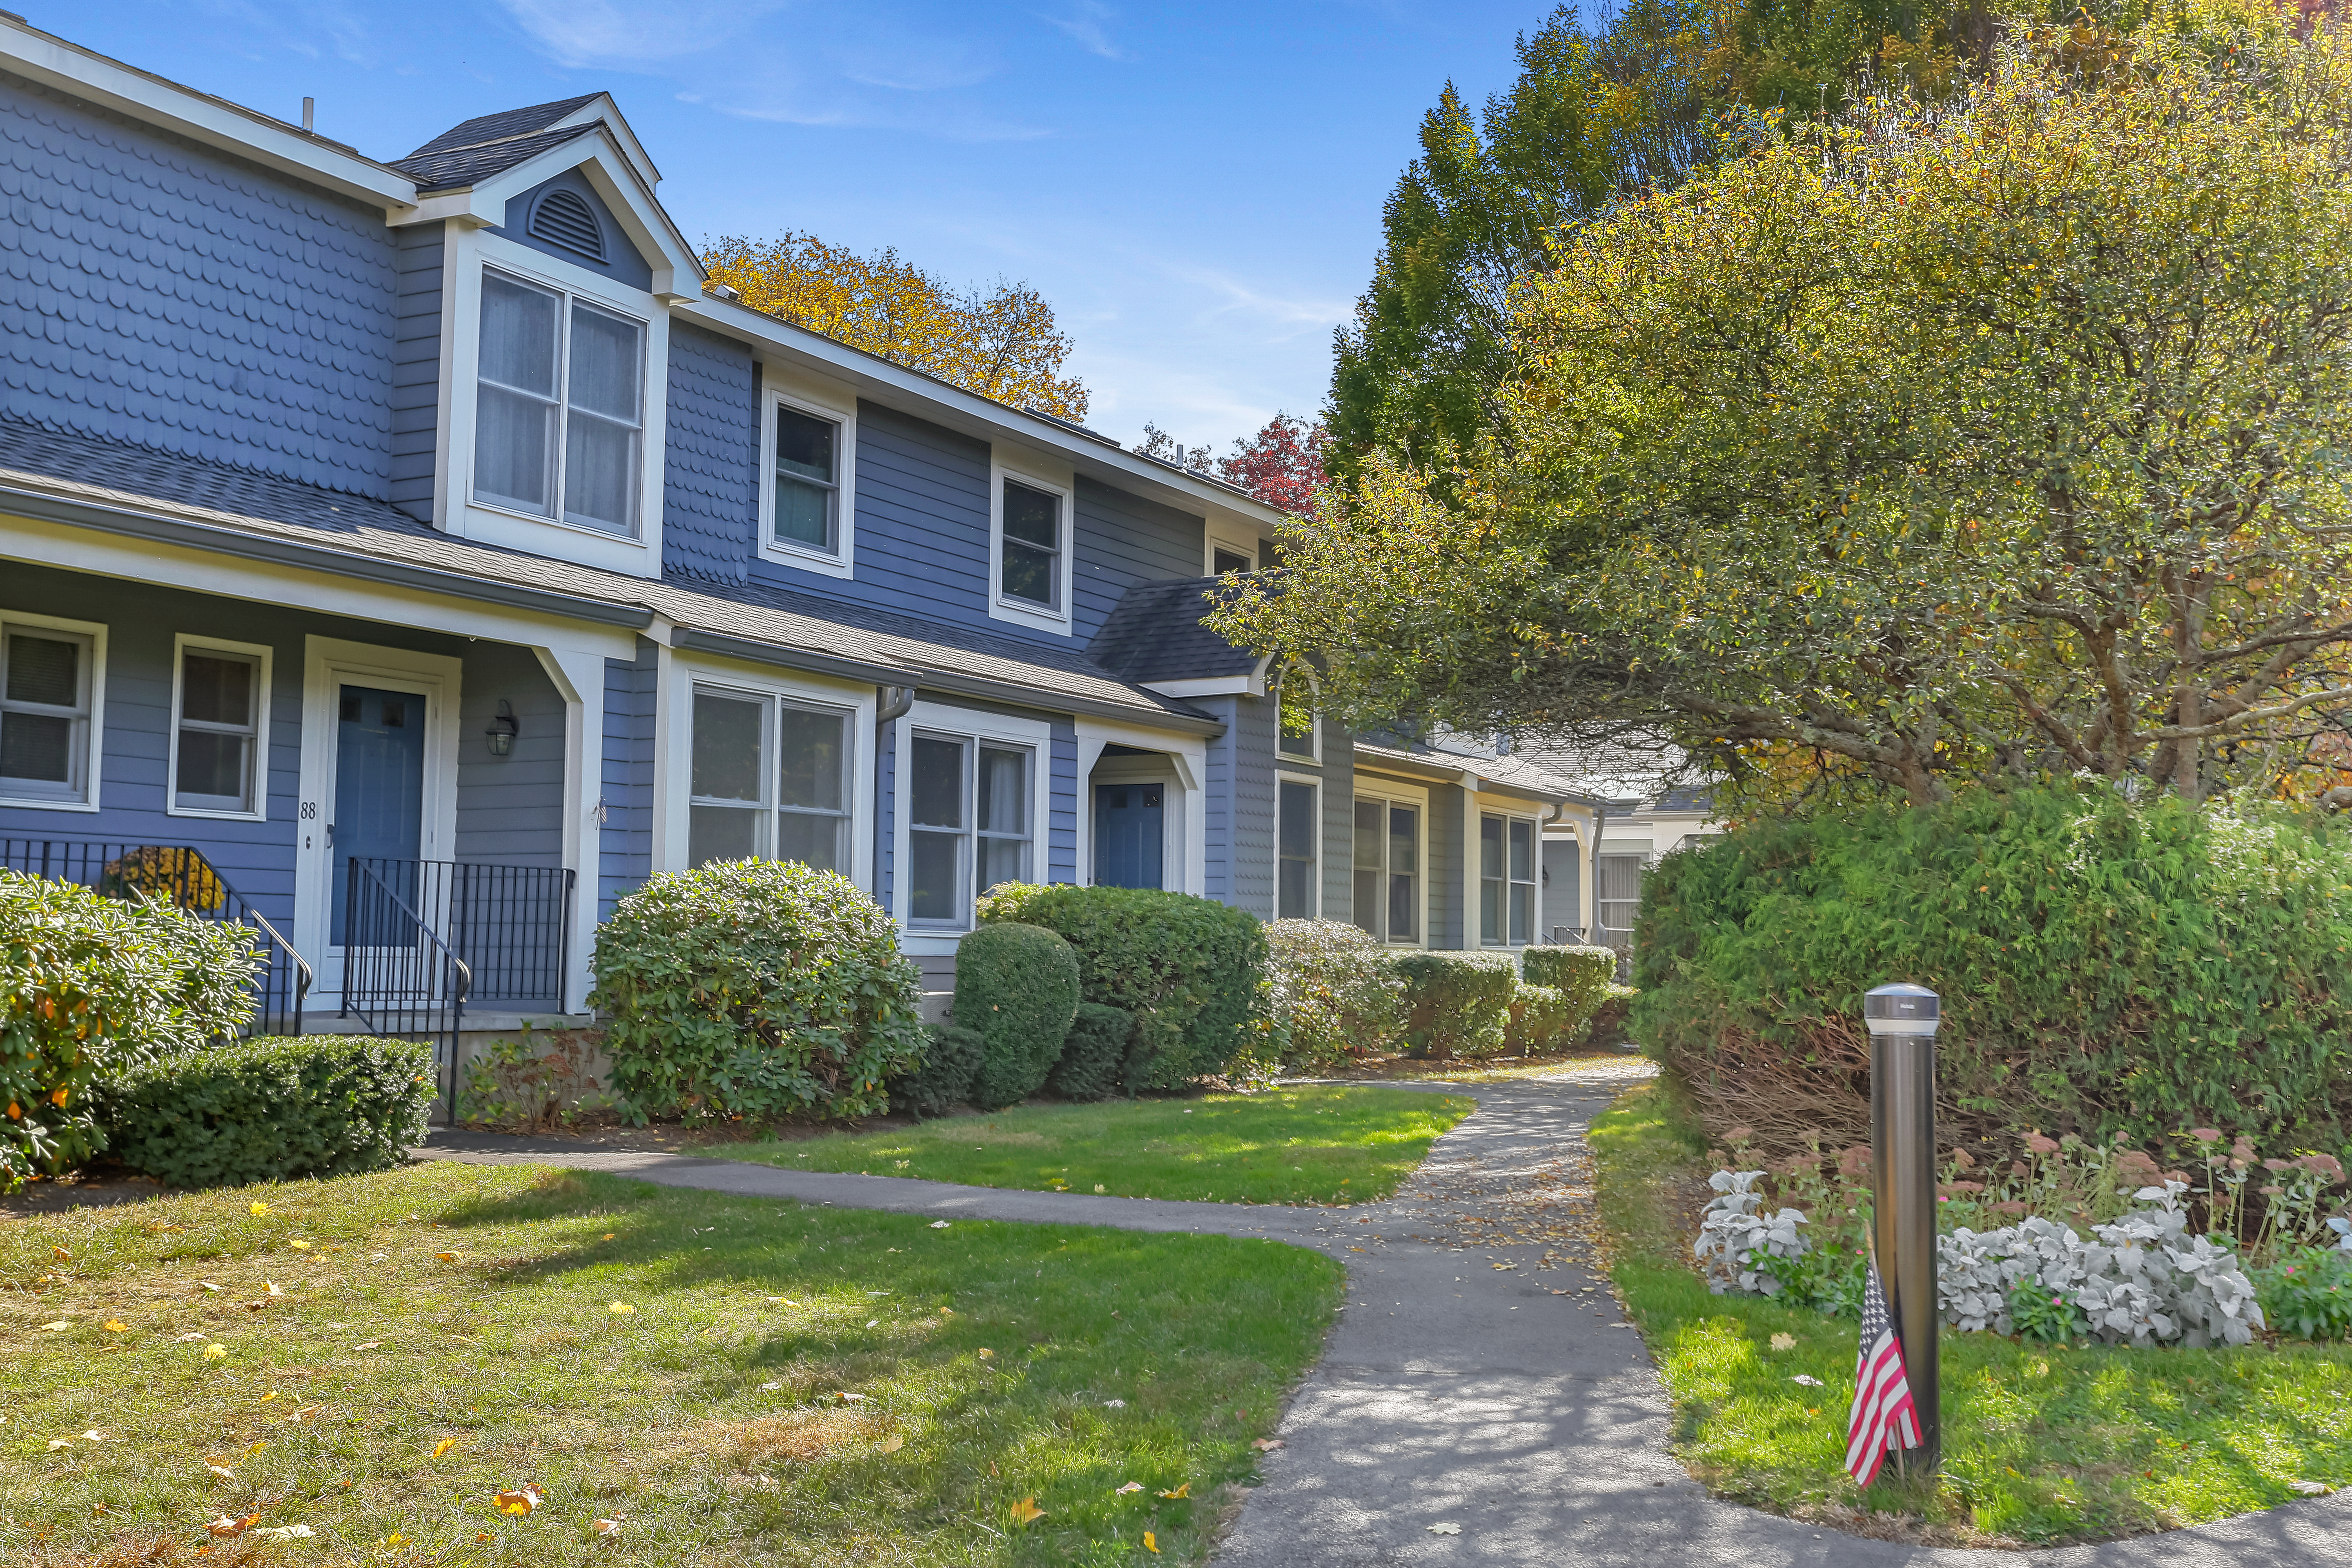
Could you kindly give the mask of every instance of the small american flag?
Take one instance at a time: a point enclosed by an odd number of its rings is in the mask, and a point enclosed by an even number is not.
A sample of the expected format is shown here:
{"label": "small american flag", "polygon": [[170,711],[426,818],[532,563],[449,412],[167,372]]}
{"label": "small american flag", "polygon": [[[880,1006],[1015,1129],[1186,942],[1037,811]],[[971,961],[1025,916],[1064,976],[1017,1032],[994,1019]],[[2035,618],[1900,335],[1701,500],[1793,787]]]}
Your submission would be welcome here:
{"label": "small american flag", "polygon": [[1908,1384],[1900,1343],[1896,1339],[1874,1256],[1869,1259],[1861,1322],[1855,1394],[1850,1419],[1846,1468],[1864,1488],[1873,1482],[1889,1450],[1919,1447],[1921,1440],[1916,1415]]}

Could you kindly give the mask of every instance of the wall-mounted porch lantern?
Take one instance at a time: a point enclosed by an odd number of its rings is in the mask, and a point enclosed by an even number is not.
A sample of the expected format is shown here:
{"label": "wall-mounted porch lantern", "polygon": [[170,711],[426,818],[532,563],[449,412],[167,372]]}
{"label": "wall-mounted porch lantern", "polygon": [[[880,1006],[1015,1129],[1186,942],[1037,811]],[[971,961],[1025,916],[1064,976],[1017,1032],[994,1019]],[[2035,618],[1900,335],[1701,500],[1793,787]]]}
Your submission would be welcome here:
{"label": "wall-mounted porch lantern", "polygon": [[499,700],[497,715],[485,733],[487,747],[490,756],[503,758],[510,754],[515,738],[520,732],[519,721],[512,712],[509,700],[502,698]]}

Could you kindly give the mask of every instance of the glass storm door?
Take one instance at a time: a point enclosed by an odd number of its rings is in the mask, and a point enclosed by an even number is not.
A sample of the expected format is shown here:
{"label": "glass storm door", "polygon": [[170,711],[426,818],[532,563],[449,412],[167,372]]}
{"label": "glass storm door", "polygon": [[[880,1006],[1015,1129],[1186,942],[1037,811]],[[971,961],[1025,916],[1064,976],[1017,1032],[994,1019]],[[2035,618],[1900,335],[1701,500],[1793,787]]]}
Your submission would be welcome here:
{"label": "glass storm door", "polygon": [[341,687],[334,770],[334,813],[328,828],[333,870],[330,911],[330,946],[343,947],[352,858],[388,858],[415,863],[421,858],[425,698],[416,693],[346,685]]}
{"label": "glass storm door", "polygon": [[1096,819],[1096,885],[1155,889],[1162,887],[1164,840],[1164,787],[1161,784],[1105,784],[1097,785]]}

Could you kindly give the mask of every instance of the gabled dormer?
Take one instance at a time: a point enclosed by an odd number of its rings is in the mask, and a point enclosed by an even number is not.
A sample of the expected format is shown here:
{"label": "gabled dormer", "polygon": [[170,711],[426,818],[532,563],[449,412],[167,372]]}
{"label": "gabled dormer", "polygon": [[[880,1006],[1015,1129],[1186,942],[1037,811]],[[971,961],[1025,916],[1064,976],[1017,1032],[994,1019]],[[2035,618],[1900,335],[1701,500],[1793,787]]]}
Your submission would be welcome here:
{"label": "gabled dormer", "polygon": [[476,118],[444,132],[393,165],[417,181],[416,207],[400,221],[399,347],[394,376],[393,498],[397,505],[451,534],[647,577],[660,575],[670,305],[701,297],[699,262],[653,195],[659,175],[609,96],[601,93]]}

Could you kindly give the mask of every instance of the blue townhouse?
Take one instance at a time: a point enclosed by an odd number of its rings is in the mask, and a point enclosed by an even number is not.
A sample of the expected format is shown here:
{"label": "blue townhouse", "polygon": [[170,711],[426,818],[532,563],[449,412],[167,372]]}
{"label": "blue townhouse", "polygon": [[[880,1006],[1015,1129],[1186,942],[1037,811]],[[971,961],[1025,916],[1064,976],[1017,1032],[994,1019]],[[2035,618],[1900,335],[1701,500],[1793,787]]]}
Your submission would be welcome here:
{"label": "blue townhouse", "polygon": [[1004,405],[745,308],[706,278],[658,195],[659,170],[605,94],[483,114],[384,162],[0,16],[0,863],[163,896],[262,930],[272,958],[266,1026],[431,1031],[499,1027],[581,1014],[599,914],[650,874],[743,854],[798,858],[849,876],[890,911],[933,992],[946,991],[977,889],[1011,879],[1168,887],[1276,916],[1351,919],[1397,946],[1507,948],[1590,927],[1592,803],[1541,767],[1484,748],[1371,742],[1328,723],[1286,734],[1276,721],[1283,675],[1200,626],[1220,578],[1266,565],[1277,514],[1246,495],[1048,416]]}

